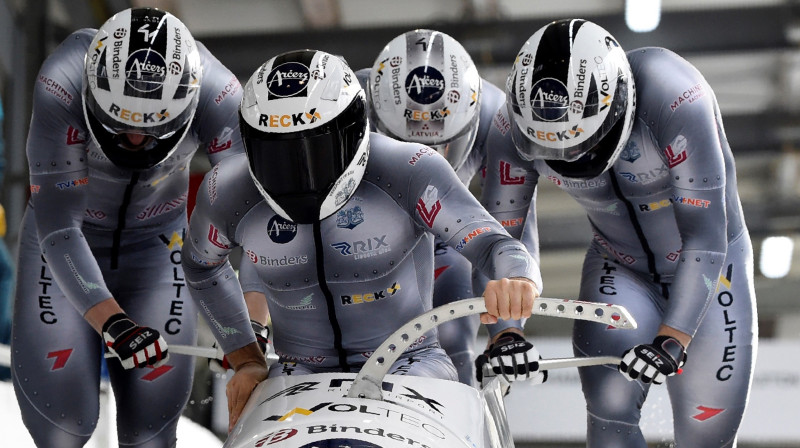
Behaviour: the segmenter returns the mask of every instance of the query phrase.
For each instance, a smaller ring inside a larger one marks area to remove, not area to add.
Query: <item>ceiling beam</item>
[[[664,11],[659,28],[649,33],[634,33],[626,28],[621,14],[587,17],[609,30],[628,49],[646,46],[662,46],[683,55],[710,53],[723,53],[794,48],[786,33],[794,16],[792,8],[785,5],[767,5],[769,6],[734,9],[679,11]],[[199,39],[224,63],[241,78],[246,79],[262,63],[278,53],[304,48],[319,49],[344,56],[355,69],[370,66],[384,45],[396,36],[412,28],[408,26],[363,28],[314,30],[301,30],[290,32],[240,34],[229,36],[204,36]],[[461,42],[478,64],[511,62],[526,39],[536,30],[557,17],[540,19],[460,22],[422,23],[416,26],[436,29],[449,34]]]

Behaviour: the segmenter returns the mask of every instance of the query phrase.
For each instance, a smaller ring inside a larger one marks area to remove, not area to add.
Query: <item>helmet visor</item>
[[[117,104],[112,100],[107,107],[101,106],[100,101],[94,96],[93,89],[89,88],[90,83],[101,84],[104,79],[106,84],[110,81],[103,76],[89,76],[86,81],[84,91],[85,104],[88,111],[109,134],[134,133],[143,134],[159,139],[167,139],[173,136],[190,121],[196,109],[199,97],[199,83],[190,84],[190,76],[185,76],[187,82],[182,81],[175,94],[182,99],[191,94],[190,102],[181,110],[170,108],[175,102],[159,97],[155,97],[153,92],[143,93],[137,91],[135,96],[125,96],[125,104]],[[155,92],[160,92],[159,88]]]
[[[624,124],[627,116],[628,103],[627,99],[629,94],[626,83],[618,81],[611,104],[612,110],[608,111],[604,120],[596,128],[592,134],[587,136],[582,126],[582,120],[570,126],[566,122],[560,129],[555,127],[535,129],[527,124],[524,130],[520,128],[526,121],[515,118],[517,124],[511,126],[512,139],[521,157],[527,160],[541,159],[550,161],[575,162],[594,150],[604,138],[609,145],[616,146],[617,142],[611,141],[619,138],[619,133],[612,135],[615,128],[618,123]],[[523,113],[513,98],[507,102],[508,117],[519,117]],[[587,103],[585,110],[595,110],[600,106],[596,103]],[[589,97],[597,97],[590,92]],[[584,119],[588,116],[584,112]],[[612,136],[606,140],[606,136]]]
[[[293,196],[316,196],[321,203],[334,183],[342,174],[355,155],[366,132],[366,113],[363,101],[355,101],[334,120],[317,128],[291,133],[265,133],[251,127],[242,120],[241,130],[251,170],[255,178],[266,192],[283,207],[279,198]]]

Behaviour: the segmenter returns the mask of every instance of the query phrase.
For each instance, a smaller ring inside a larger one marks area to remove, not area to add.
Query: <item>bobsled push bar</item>
[[[349,390],[348,397],[382,400],[381,387],[382,379],[397,359],[418,337],[441,323],[470,315],[486,312],[484,298],[473,298],[458,301],[435,308],[417,317],[404,325],[386,339],[382,345],[372,354],[360,371]],[[535,299],[532,314],[593,321],[621,329],[635,329],[637,325],[632,315],[623,306],[565,299],[539,297]],[[541,370],[604,364],[619,364],[619,357],[603,357],[569,358],[539,361]]]

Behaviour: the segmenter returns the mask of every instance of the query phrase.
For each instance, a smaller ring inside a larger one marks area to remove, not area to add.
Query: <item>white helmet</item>
[[[257,187],[268,203],[279,215],[296,223],[306,224],[321,220],[333,214],[345,204],[360,183],[367,163],[369,143],[365,95],[353,72],[342,58],[320,51],[302,50],[282,54],[267,61],[251,76],[245,86],[240,111],[240,127],[252,177]]]
[[[378,131],[399,140],[425,144],[434,148],[447,158],[453,168],[458,169],[465,161],[474,143],[478,128],[481,79],[475,66],[466,50],[455,39],[441,32],[423,29],[406,32],[390,41],[378,56],[370,72],[368,92],[370,104],[370,114]]]
[[[556,21],[544,26],[531,36],[518,53],[506,84],[508,112],[513,121],[512,136],[520,155],[528,160],[543,159],[559,174],[573,178],[591,178],[602,174],[614,163],[629,138],[635,113],[635,92],[633,76],[625,53],[614,38],[606,30],[589,21],[574,19]]]
[[[83,96],[84,114],[92,137],[104,153],[114,164],[127,169],[147,169],[163,161],[172,154],[188,130],[196,109],[202,77],[202,65],[195,42],[185,25],[173,15],[153,8],[134,8],[125,10],[113,16],[101,26],[91,43],[85,58]],[[132,145],[125,133],[146,135],[143,145]]]

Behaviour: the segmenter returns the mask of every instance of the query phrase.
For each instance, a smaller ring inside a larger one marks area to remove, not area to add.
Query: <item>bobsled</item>
[[[390,367],[417,336],[444,322],[461,317],[486,311],[483,299],[464,299],[433,309],[402,326],[373,353],[358,373],[329,373],[278,377],[265,380],[255,388],[238,421],[225,442],[223,448],[468,448],[508,448],[514,446],[503,401],[510,384],[501,376],[495,376],[480,389],[457,382],[439,379],[387,374]],[[636,328],[636,322],[622,306],[561,299],[536,298],[533,313],[598,321],[619,328]],[[619,358],[610,357],[542,359],[541,370],[619,362]]]

